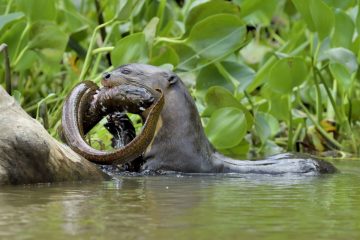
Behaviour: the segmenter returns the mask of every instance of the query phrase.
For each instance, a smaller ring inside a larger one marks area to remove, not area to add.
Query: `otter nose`
[[[103,75],[103,79],[105,80],[109,80],[111,76],[111,74],[107,72],[106,71]]]

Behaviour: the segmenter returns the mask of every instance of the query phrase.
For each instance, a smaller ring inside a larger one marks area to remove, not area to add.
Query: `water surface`
[[[27,186],[0,187],[0,239],[252,239],[360,239],[360,163],[356,161],[334,162],[342,170],[339,174],[309,177],[289,176],[235,175],[190,176],[186,175],[134,177],[120,177],[116,180],[97,183],[90,182]]]

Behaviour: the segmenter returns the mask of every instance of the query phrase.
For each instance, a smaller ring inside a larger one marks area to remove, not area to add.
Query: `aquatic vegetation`
[[[359,153],[360,119],[360,94],[359,77],[360,25],[359,2],[354,0],[335,1],[329,0],[277,0],[191,1],[141,0],[131,1],[9,0],[0,0],[0,43],[8,44],[12,81],[12,94],[27,112],[41,121],[53,136],[57,135],[63,101],[71,88],[80,81],[90,79],[98,83],[103,72],[125,63],[138,62],[171,68],[184,80],[196,101],[209,139],[218,150],[227,155],[240,158],[252,156],[266,155],[283,151],[299,151],[332,155],[355,154]],[[104,128],[97,127],[91,134],[92,143],[99,142],[101,146],[109,137]],[[0,66],[0,82],[5,88],[5,66]]]

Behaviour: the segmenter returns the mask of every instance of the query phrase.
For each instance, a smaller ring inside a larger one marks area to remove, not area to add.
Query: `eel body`
[[[68,145],[76,152],[90,161],[100,164],[123,164],[133,160],[140,156],[146,149],[154,137],[157,121],[160,115],[161,110],[164,104],[164,98],[161,90],[156,90],[150,92],[138,87],[122,85],[106,91],[113,91],[111,101],[106,94],[102,94],[103,98],[96,101],[92,100],[98,89],[97,85],[90,81],[86,81],[76,85],[68,96],[63,106],[62,123],[62,135]],[[133,112],[142,112],[145,120],[141,133],[125,146],[111,151],[103,151],[92,148],[85,140],[84,135],[106,115],[116,111],[121,111],[125,109],[130,110]],[[151,100],[153,103],[144,111],[141,110],[142,106],[138,105],[142,103]],[[144,100],[140,96],[145,96]]]

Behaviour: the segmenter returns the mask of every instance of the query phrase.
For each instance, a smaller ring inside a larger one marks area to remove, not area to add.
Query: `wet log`
[[[28,115],[15,100],[0,86],[0,185],[9,184],[26,184],[71,181],[96,180],[103,180],[110,177],[105,174],[94,164],[88,161],[74,152],[67,146],[50,136],[40,123]]]

